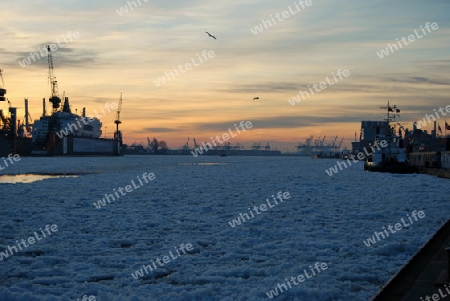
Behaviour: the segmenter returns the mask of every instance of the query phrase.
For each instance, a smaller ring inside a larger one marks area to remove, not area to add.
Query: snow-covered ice
[[[449,217],[450,181],[426,175],[399,175],[364,172],[362,162],[329,177],[324,170],[336,164],[336,160],[315,160],[299,157],[131,156],[124,157],[26,158],[2,171],[7,174],[26,173],[81,173],[79,177],[47,179],[30,183],[0,184],[0,252],[48,224],[58,225],[58,231],[0,262],[0,300],[75,300],[92,295],[98,300],[270,300],[266,293],[288,279],[302,274],[317,262],[327,263],[327,269],[280,294],[275,300],[369,300],[436,231]],[[414,210],[424,210],[426,217],[367,248],[363,241],[385,226],[396,223]],[[279,192],[289,192],[290,198],[233,229],[228,222]],[[126,185],[144,173],[154,173],[154,179],[99,209],[92,204]],[[172,252],[182,244],[192,244],[193,249],[136,280],[131,275],[138,269]]]

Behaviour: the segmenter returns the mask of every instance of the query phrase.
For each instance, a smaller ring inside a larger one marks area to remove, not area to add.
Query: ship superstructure
[[[53,133],[60,137],[71,135],[77,137],[100,138],[102,134],[102,123],[97,117],[91,117],[87,118],[85,115],[85,110],[83,107],[83,115],[81,116],[72,113],[70,109],[68,97],[65,97],[64,105],[62,111],[57,111],[48,116],[43,116],[38,120],[35,121],[33,125],[32,140],[34,144],[41,144],[46,143],[49,133]]]
[[[364,166],[364,170],[381,172],[402,173],[412,173],[417,172],[417,168],[410,165],[406,158],[406,154],[401,133],[398,136],[396,129],[395,118],[399,115],[400,111],[395,104],[392,108],[388,102],[387,106],[380,109],[387,109],[386,127],[381,132],[376,134],[374,142],[371,148],[373,152],[372,154],[368,156]]]

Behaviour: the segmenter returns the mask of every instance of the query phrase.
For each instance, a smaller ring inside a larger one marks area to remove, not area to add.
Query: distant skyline
[[[351,0],[340,3],[332,1],[232,1],[216,3],[196,0],[177,2],[162,0],[64,1],[60,2],[23,0],[15,3],[0,3],[0,14],[3,25],[0,30],[4,42],[0,49],[0,62],[8,98],[18,110],[19,119],[23,119],[24,97],[29,99],[31,115],[34,121],[42,115],[42,99],[50,96],[46,45],[53,45],[54,71],[61,95],[69,97],[72,110],[80,113],[85,106],[89,117],[108,102],[118,102],[121,91],[123,95],[121,130],[126,144],[145,142],[147,137],[165,140],[170,148],[178,148],[194,137],[199,143],[226,132],[242,121],[251,121],[254,127],[228,141],[234,145],[239,142],[249,146],[256,142],[291,149],[310,136],[345,137],[345,145],[349,146],[359,132],[361,120],[381,120],[386,113],[379,109],[389,101],[401,109],[401,123],[411,130],[413,122],[422,119],[436,109],[450,105],[450,35],[449,24],[450,2],[442,0],[420,1],[378,1],[367,3]],[[115,113],[102,116],[103,131],[108,138],[113,136]],[[294,105],[289,102],[303,91],[309,91],[314,85],[322,88]],[[349,70],[349,76],[326,85],[320,85],[339,70]],[[0,103],[0,109],[7,111],[8,103]],[[434,125],[428,124],[423,128],[430,131]],[[444,118],[438,122],[444,130]],[[47,113],[52,107],[47,100]],[[28,57],[30,64],[23,63]]]

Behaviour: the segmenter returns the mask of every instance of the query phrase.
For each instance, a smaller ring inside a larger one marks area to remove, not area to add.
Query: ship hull
[[[68,136],[60,139],[50,137],[45,147],[41,148],[35,148],[31,153],[31,155],[38,156],[38,155],[49,156],[84,156],[82,155],[91,156],[106,156],[123,155],[122,146],[119,141],[112,139],[78,137]]]
[[[383,172],[401,174],[406,174],[417,173],[419,172],[417,168],[413,166],[412,166],[405,162],[385,163],[369,162],[365,162],[364,166],[364,170],[374,172]]]
[[[17,137],[12,141],[5,139],[5,137],[0,137],[0,155],[1,157],[10,155],[11,154],[17,154],[21,156],[27,156],[31,154],[32,147],[32,143],[31,138],[21,138]]]
[[[5,139],[1,136],[0,137],[0,157],[8,156],[8,155],[13,153],[14,150],[13,150],[12,146],[9,141]]]

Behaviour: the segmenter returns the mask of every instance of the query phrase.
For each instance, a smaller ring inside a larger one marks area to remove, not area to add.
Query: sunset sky
[[[29,99],[32,119],[37,119],[42,113],[42,99],[50,96],[47,55],[23,67],[19,64],[32,53],[59,39],[61,46],[53,54],[60,94],[69,97],[73,111],[86,107],[88,116],[104,107],[106,102],[118,101],[121,90],[123,94],[121,118],[125,143],[146,141],[147,137],[165,140],[171,148],[179,148],[190,137],[196,137],[198,142],[209,141],[211,136],[221,135],[241,121],[251,121],[254,127],[229,140],[233,145],[238,142],[250,147],[254,142],[269,143],[281,150],[290,149],[310,136],[345,137],[348,146],[363,119],[379,120],[384,116],[379,108],[389,100],[402,110],[401,123],[412,129],[412,122],[441,107],[449,105],[450,65],[450,4],[449,0],[403,1],[311,0],[311,5],[303,7],[292,0],[269,1],[244,0],[240,1],[159,0],[111,1],[42,1],[20,0],[0,4],[1,28],[0,64],[8,97],[23,119],[24,97]],[[314,84],[331,80],[338,69],[349,71],[350,75],[293,106],[287,101]],[[398,45],[397,40],[415,33],[414,29],[422,36],[381,59],[377,54],[390,43]],[[159,77],[194,60],[198,65],[161,85],[155,84]],[[101,118],[106,136],[112,137],[116,113],[112,112]],[[284,11],[284,18],[255,35],[252,29]],[[438,28],[424,35],[421,28],[427,23],[437,23]],[[200,63],[198,57],[205,50],[214,52],[214,57]],[[80,34],[65,45],[69,32]],[[0,109],[7,110],[7,103],[0,103]],[[120,7],[127,7],[128,12],[120,11]],[[217,40],[208,36],[205,31],[210,32]]]

